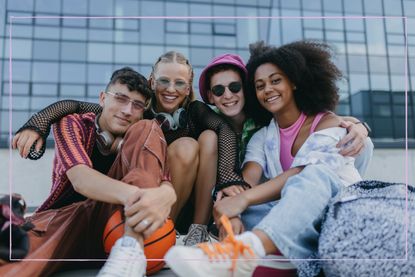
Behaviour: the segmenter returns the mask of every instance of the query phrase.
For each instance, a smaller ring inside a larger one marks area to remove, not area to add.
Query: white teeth
[[[236,100],[235,102],[227,103],[222,104],[226,107],[230,107],[236,105],[237,104]]]
[[[272,97],[268,98],[267,97],[266,102],[271,102],[281,97],[279,96],[274,96]]]
[[[174,100],[178,97],[174,96],[168,96],[167,95],[163,96],[165,99],[170,100]]]

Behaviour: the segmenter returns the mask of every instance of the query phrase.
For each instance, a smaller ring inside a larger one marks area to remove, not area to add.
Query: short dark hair
[[[148,81],[145,77],[136,71],[129,67],[124,67],[114,71],[109,82],[106,87],[106,91],[108,91],[109,87],[118,83],[126,85],[130,91],[136,91],[143,95],[147,101],[150,99],[152,92],[149,86]]]
[[[230,64],[220,64],[211,68],[206,72],[205,87],[210,89],[211,87],[211,79],[215,74],[226,71],[230,70],[233,71],[239,75],[242,81],[243,92],[245,100],[247,98],[249,93],[248,94],[246,83],[246,74],[241,69],[234,65]],[[249,111],[247,109],[245,104],[243,108],[243,109],[247,116],[250,117]]]
[[[342,78],[342,73],[338,68],[331,60],[333,52],[329,45],[322,42],[302,40],[276,47],[268,46],[262,41],[250,45],[250,53],[251,55],[246,67],[248,71],[248,80],[247,85],[248,91],[255,92],[254,76],[257,69],[260,65],[267,63],[272,63],[278,67],[296,87],[294,97],[296,104],[300,111],[308,115],[314,115],[321,112],[334,110],[339,99],[338,90],[336,82]],[[246,102],[249,110],[258,124],[266,125],[273,116],[260,105],[255,93],[249,94]]]

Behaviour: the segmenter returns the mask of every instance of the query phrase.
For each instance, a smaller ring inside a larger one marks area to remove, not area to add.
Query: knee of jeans
[[[183,166],[189,166],[193,164],[198,161],[199,145],[197,141],[192,138],[185,137],[187,138],[181,138],[177,140],[168,146],[168,155],[170,163],[177,163]]]

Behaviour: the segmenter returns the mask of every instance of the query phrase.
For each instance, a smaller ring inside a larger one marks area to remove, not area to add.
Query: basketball
[[[165,264],[163,259],[165,254],[176,242],[176,236],[173,222],[169,217],[165,224],[153,233],[151,236],[144,240],[144,251],[147,261],[146,275],[152,275],[162,269]],[[121,212],[117,209],[109,219],[104,229],[103,238],[104,251],[109,254],[112,247],[119,238],[123,236],[124,232],[124,220]]]

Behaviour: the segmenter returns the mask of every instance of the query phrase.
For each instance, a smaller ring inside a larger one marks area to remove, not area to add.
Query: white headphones
[[[95,124],[97,137],[96,138],[97,147],[101,154],[105,155],[105,156],[118,153],[120,149],[123,142],[123,138],[121,137],[114,137],[110,132],[102,130],[101,129],[98,124],[98,121],[101,114],[100,114],[95,117]]]
[[[184,108],[180,108],[178,109],[172,114],[167,113],[163,112],[158,113],[154,111],[153,107],[151,107],[151,112],[153,113],[154,117],[158,122],[163,131],[167,131],[171,130],[174,131],[178,129],[179,128],[183,128],[186,126],[187,120],[187,114],[185,109]]]

